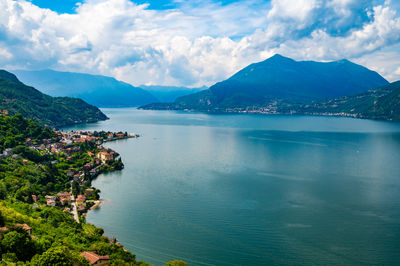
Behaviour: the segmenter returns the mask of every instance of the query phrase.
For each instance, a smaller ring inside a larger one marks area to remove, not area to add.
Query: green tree
[[[171,261],[167,262],[166,266],[187,266],[189,265],[185,262],[181,260],[173,260],[175,261]]]
[[[0,213],[0,227],[2,227],[6,224],[5,223],[4,217],[1,212]]]
[[[89,265],[87,261],[84,258],[74,254],[70,252],[67,248],[59,246],[55,247],[53,247],[49,249],[41,255],[35,255],[31,261],[31,265],[36,266],[42,266],[61,265],[65,266],[74,265]]]
[[[14,231],[13,231],[6,234],[1,242],[2,248],[3,251],[11,253],[15,253],[18,259],[22,261],[25,261],[30,260],[35,253],[36,252],[34,243],[33,242],[29,236],[24,232],[25,233]]]

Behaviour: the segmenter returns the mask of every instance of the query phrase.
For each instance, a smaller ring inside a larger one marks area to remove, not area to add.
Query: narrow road
[[[72,181],[71,184],[71,198],[72,212],[74,219],[77,223],[80,223],[78,214],[77,209],[75,198],[72,192]]]

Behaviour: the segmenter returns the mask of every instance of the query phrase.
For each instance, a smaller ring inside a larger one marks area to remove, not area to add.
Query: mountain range
[[[177,98],[191,94],[199,92],[199,91],[207,89],[207,87],[195,88],[180,87],[174,86],[166,86],[152,85],[148,86],[144,85],[140,85],[141,88],[147,91],[153,95],[158,99],[158,102],[172,102],[176,100]]]
[[[266,108],[272,110],[276,110],[282,107],[296,106],[314,101],[328,99],[348,95],[355,94],[388,84],[388,81],[377,73],[359,65],[353,63],[345,59],[331,62],[297,61],[277,54],[267,60],[247,66],[226,80],[217,83],[206,90],[178,98],[172,103],[150,104],[141,108],[146,109],[163,109],[184,110],[184,109],[215,112],[240,111],[250,108]]]
[[[47,125],[53,127],[60,127],[80,123],[89,123],[107,119],[106,115],[96,107],[89,104],[80,99],[67,97],[52,97],[42,93],[34,88],[24,84],[13,74],[4,70],[0,70],[0,110],[5,114],[13,114],[20,113],[25,117],[33,120],[43,125]]]
[[[160,101],[150,93],[138,87],[135,87],[129,84],[110,77],[80,73],[54,71],[48,69],[46,70],[29,71],[27,70],[14,70],[13,73],[17,75],[22,82],[29,84],[39,89],[44,93],[54,96],[64,96],[81,98],[88,103],[100,107],[134,107]]]

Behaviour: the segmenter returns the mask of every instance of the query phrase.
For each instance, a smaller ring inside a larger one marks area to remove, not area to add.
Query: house
[[[46,195],[45,197],[47,201],[47,206],[54,207],[56,204],[56,196]]]
[[[35,202],[36,203],[38,198],[37,195],[31,195],[33,202]]]
[[[71,201],[71,194],[68,192],[61,192],[57,194],[58,197],[62,205],[66,204],[64,203],[66,202],[70,203]]]
[[[78,195],[76,199],[76,202],[79,204],[81,204],[85,202],[86,198],[84,195]]]
[[[31,235],[31,232],[32,228],[26,224],[15,224],[16,227],[20,227],[21,228],[27,232],[28,232],[29,235]]]
[[[92,265],[99,265],[101,266],[110,264],[110,257],[108,256],[103,256],[99,255],[94,252],[90,251],[87,251],[83,252],[79,255],[85,257],[89,262]]]
[[[69,139],[63,139],[61,142],[65,144],[67,146],[72,145],[73,141]]]
[[[91,170],[89,169],[92,169],[94,165],[93,163],[88,163],[86,164],[85,164],[83,168],[85,172],[86,171],[87,172]]]
[[[96,175],[97,174],[97,170],[95,169],[91,169],[89,172],[90,176],[92,176],[92,177]]]
[[[80,177],[80,176],[79,172],[78,174],[75,174],[73,178],[74,181],[78,182]]]
[[[96,156],[96,158],[100,159],[103,163],[105,162],[113,159],[113,155],[107,152],[103,151],[99,152]]]
[[[126,135],[123,133],[117,133],[117,135],[116,133],[117,137],[124,137]]]

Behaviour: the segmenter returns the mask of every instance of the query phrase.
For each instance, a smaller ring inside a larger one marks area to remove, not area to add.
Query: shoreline
[[[106,202],[108,201],[104,199],[101,199],[97,200],[91,201],[94,202],[94,205],[87,210],[85,214],[81,215],[87,217],[88,214],[92,211],[96,209],[99,209],[101,205],[105,203]]]

